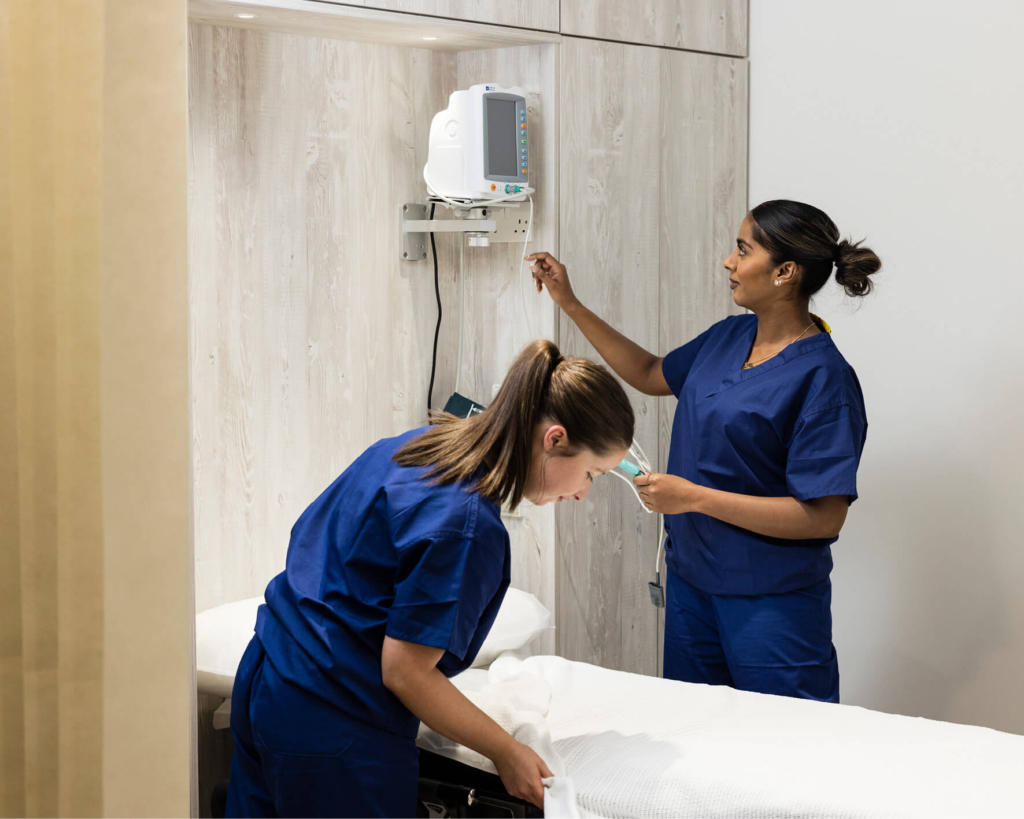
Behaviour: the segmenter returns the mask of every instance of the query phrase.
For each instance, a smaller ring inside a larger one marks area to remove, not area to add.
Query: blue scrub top
[[[398,466],[391,458],[404,443],[425,430],[421,429],[371,445],[302,515],[292,529],[285,570],[269,583],[257,617],[256,634],[277,674],[358,720],[401,736],[416,737],[418,720],[382,683],[381,659],[384,636],[446,650],[437,667],[448,677],[469,667],[491,627],[510,580],[510,542],[496,503],[471,490],[472,482],[437,487],[424,479],[428,468]]]
[[[765,363],[743,370],[757,330],[757,316],[745,315],[727,318],[663,359],[663,375],[678,400],[672,432],[668,472],[707,487],[739,494],[772,497],[792,496],[802,501],[833,495],[847,495],[852,503],[857,497],[856,474],[867,430],[863,395],[855,372],[840,354],[827,331],[796,342]],[[790,540],[763,536],[702,514],[666,515],[670,541],[666,548],[668,566],[687,582],[710,594],[755,595],[781,593],[809,586],[828,576],[833,565],[830,546],[836,539]]]

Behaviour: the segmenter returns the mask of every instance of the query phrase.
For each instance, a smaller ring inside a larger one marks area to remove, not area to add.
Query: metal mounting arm
[[[402,206],[401,217],[402,261],[419,261],[427,258],[427,247],[430,233],[462,233],[470,236],[469,246],[488,246],[493,242],[520,242],[524,241],[529,219],[510,213],[511,209],[495,209],[488,206],[469,208],[456,219],[427,220],[428,210],[426,205],[407,203]],[[490,211],[504,218],[483,218],[491,215]]]

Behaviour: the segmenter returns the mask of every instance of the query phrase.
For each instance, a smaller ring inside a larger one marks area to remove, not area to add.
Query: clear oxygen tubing
[[[530,209],[524,245],[524,249],[521,255],[519,276],[520,284],[520,292],[523,310],[528,332],[528,336],[531,341],[535,338],[528,308],[525,289],[526,287],[526,279],[532,279],[532,275],[524,278],[524,268],[526,260],[528,246],[530,241],[532,230],[534,205],[531,193],[528,197],[530,205]]]
[[[634,440],[626,459],[609,473],[625,481],[636,497],[645,513],[654,514],[654,512],[645,505],[633,481],[635,474],[652,473],[653,469],[645,454],[639,444]],[[659,527],[661,534],[655,564],[655,582],[660,584],[660,570],[667,533],[665,526],[663,514],[659,514]]]
[[[463,210],[514,201],[522,202],[524,197],[529,200],[530,210],[519,274],[521,299],[529,337],[531,341],[534,336],[527,306],[525,294],[524,269],[526,252],[531,239],[534,209],[532,195],[536,190],[529,186],[521,186],[520,192],[498,198],[468,202],[455,200],[438,193],[431,183],[427,174],[426,166],[424,166],[423,175],[429,197],[442,201],[451,206]],[[461,366],[461,323],[459,353]],[[457,371],[455,392],[458,392],[458,371]]]
[[[456,375],[454,392],[458,393],[460,384],[463,348],[463,334],[465,318],[465,282],[464,261],[465,239],[464,234],[458,234],[459,248],[460,305],[460,315],[458,335],[458,346]]]

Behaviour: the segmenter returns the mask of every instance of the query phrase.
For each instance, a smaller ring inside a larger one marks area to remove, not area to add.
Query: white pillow
[[[200,613],[196,618],[197,686],[200,692],[230,698],[236,671],[245,650],[254,633],[257,609],[264,602],[263,597],[256,597],[219,606]],[[487,666],[504,651],[521,649],[550,625],[551,614],[534,595],[509,587],[492,628],[472,664],[476,668]]]
[[[551,614],[534,595],[514,588],[509,588],[502,603],[491,630],[471,666],[477,668],[490,665],[503,651],[520,649],[549,627]]]
[[[254,633],[257,610],[264,601],[261,596],[218,606],[201,613],[196,616],[196,640],[197,686],[200,692],[223,697],[231,697],[235,674],[243,654]]]

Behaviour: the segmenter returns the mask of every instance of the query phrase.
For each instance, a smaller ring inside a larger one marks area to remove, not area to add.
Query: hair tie
[[[557,369],[558,365],[564,361],[564,358],[560,352],[557,352],[556,355],[551,358],[546,380],[549,384],[554,374]]]

